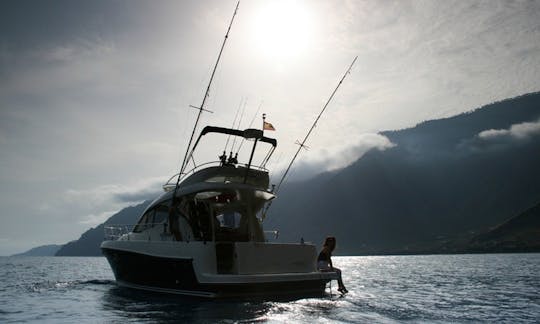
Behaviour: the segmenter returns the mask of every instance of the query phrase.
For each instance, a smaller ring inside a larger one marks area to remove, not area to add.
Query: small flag
[[[263,130],[266,130],[275,131],[275,129],[273,125],[272,124],[265,121],[264,123],[263,121]]]

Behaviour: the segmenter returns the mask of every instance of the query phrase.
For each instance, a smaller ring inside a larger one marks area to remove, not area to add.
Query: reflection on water
[[[273,306],[273,302],[255,301],[256,302],[240,301],[213,301],[172,295],[141,291],[120,287],[112,287],[104,293],[103,300],[103,309],[108,312],[113,312],[117,317],[132,320],[159,322],[203,322],[234,321],[259,321],[267,319],[266,315]]]
[[[335,257],[334,264],[343,270],[344,280],[350,292],[342,297],[334,291],[333,296],[284,301],[207,300],[141,291],[117,287],[105,258],[0,258],[0,323],[40,322],[61,323],[119,323],[132,322],[157,323],[170,322],[209,323],[256,322],[286,323],[343,322],[377,323],[416,322],[539,322],[540,306],[540,254],[501,254],[494,255],[381,256],[377,257]]]
[[[212,322],[287,322],[291,320],[291,314],[301,315],[305,319],[322,317],[332,317],[331,313],[336,312],[337,303],[341,297],[338,293],[322,298],[313,298],[294,300],[253,301],[233,300],[210,300],[149,292],[114,286],[105,291],[102,300],[103,311],[115,314],[116,319],[156,322],[187,322],[191,323]],[[295,319],[301,321],[300,317]]]

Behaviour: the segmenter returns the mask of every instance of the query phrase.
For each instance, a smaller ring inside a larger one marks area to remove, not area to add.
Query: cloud
[[[199,103],[206,85],[234,5],[226,2],[162,2],[158,4],[115,2],[36,2],[29,11],[27,6],[14,1],[0,13],[0,164],[0,203],[6,215],[17,214],[20,218],[6,217],[0,232],[16,237],[37,238],[43,242],[75,238],[86,229],[79,220],[99,220],[106,213],[159,191],[158,184],[139,185],[130,181],[176,170],[196,115],[188,106]],[[283,153],[282,161],[273,165],[272,170],[283,170],[295,151],[294,140],[302,138],[343,71],[353,57],[359,55],[357,63],[332,102],[331,106],[308,144],[313,149],[302,153],[291,175],[311,175],[345,166],[370,149],[387,149],[392,144],[375,135],[356,135],[412,126],[419,121],[448,116],[494,101],[538,90],[540,35],[540,2],[487,2],[443,1],[421,2],[349,1],[340,2],[299,1],[314,17],[313,43],[306,50],[307,55],[286,60],[271,60],[255,46],[247,31],[254,30],[251,19],[264,2],[252,1],[243,3],[233,27],[209,97],[207,108],[216,113],[204,115],[202,124],[231,125],[240,96],[248,96],[251,104],[264,98],[263,109],[277,128],[278,150]],[[216,150],[202,153],[215,158]],[[347,143],[335,145],[337,138]],[[26,228],[31,221],[35,230]],[[484,144],[490,141],[477,137]]]
[[[392,143],[387,137],[377,133],[366,133],[359,136],[356,140],[356,144],[343,147],[334,147],[330,150],[325,150],[319,151],[318,156],[306,156],[304,160],[299,156],[288,175],[288,180],[298,181],[303,180],[323,172],[332,171],[345,167],[358,160],[366,153],[371,150],[378,150],[382,151],[396,146],[396,144]],[[285,170],[286,165],[281,165],[275,168]],[[283,170],[276,174],[282,177]],[[309,155],[308,152],[303,154]]]
[[[529,142],[534,137],[540,135],[540,120],[532,122],[525,122],[511,125],[508,129],[490,129],[482,131],[472,138],[466,140],[459,144],[457,148],[471,152],[481,152],[505,149],[511,146],[523,144]]]
[[[123,184],[110,184],[98,186],[94,188],[84,189],[79,190],[75,189],[70,189],[66,191],[67,200],[72,201],[84,199],[92,204],[102,204],[110,202],[131,203],[136,203],[155,196],[161,192],[161,186],[164,182],[162,177],[157,177],[140,180],[135,183],[127,185]]]
[[[56,62],[67,62],[74,61],[89,57],[102,58],[114,53],[115,49],[114,43],[99,38],[89,39],[80,38],[75,41],[52,47],[45,50],[40,50],[33,53],[32,57],[38,58],[42,59],[45,63]]]
[[[533,136],[540,134],[540,120],[535,122],[526,122],[512,125],[509,129],[491,129],[483,131],[478,134],[478,137],[484,140],[489,141],[495,141],[503,139],[507,139],[524,140],[528,139]]]
[[[124,192],[119,192],[114,195],[114,199],[115,199],[121,202],[131,203],[144,201],[150,198],[154,198],[158,195],[163,191],[153,187],[142,188],[138,190],[131,190]],[[161,181],[160,185],[164,184]]]
[[[158,177],[140,180],[131,184],[108,184],[86,189],[70,189],[65,192],[64,200],[60,202],[61,208],[69,208],[73,210],[77,210],[78,217],[78,223],[93,226],[99,224],[118,211],[127,206],[136,204],[148,199],[153,199],[162,192],[161,186],[164,182],[163,178]],[[48,205],[47,208],[52,208]]]
[[[361,134],[358,139],[357,144],[343,149],[328,159],[327,170],[333,170],[345,167],[350,164],[359,159],[367,152],[374,149],[382,151],[396,146],[396,144],[392,143],[387,137],[376,133],[368,133],[366,134]]]
[[[119,211],[118,210],[115,210],[111,211],[107,211],[97,214],[90,214],[86,216],[86,218],[79,221],[80,224],[89,225],[91,226],[102,223],[115,213]]]

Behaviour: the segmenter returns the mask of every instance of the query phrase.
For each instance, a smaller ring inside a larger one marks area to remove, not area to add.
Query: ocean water
[[[247,322],[276,323],[315,323],[341,322],[364,323],[426,322],[433,323],[479,322],[540,323],[540,254],[491,254],[485,255],[378,256],[358,257],[334,257],[334,265],[342,269],[344,280],[350,292],[343,296],[336,292],[337,285],[333,283],[333,293],[323,298],[311,298],[292,301],[207,301],[139,291],[117,287],[106,259],[101,257],[14,257],[0,258],[0,323],[38,322],[61,323],[122,323],[126,322],[225,323]]]

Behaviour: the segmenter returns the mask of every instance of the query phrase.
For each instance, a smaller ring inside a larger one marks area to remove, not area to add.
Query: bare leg
[[[338,268],[333,267],[333,269],[338,275],[338,280],[337,278],[338,284],[338,290],[343,293],[349,292],[348,291],[345,287],[342,280],[341,270]]]

